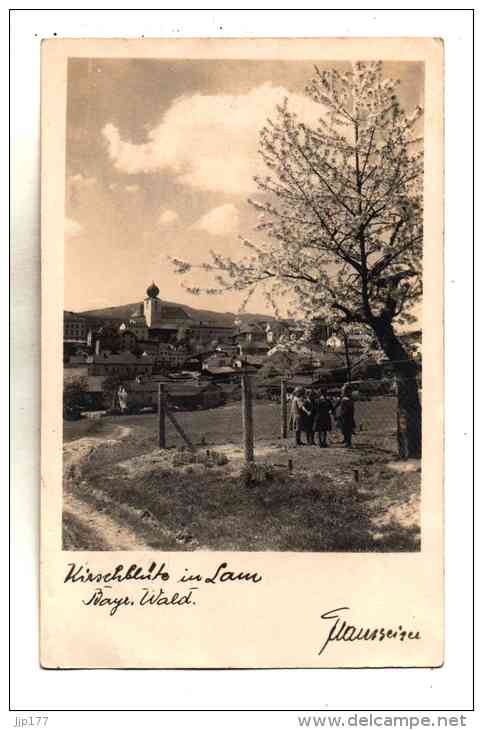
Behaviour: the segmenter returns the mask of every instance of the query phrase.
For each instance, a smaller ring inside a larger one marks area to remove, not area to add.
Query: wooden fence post
[[[166,404],[165,393],[163,384],[159,383],[158,386],[158,410],[159,432],[159,449],[166,449],[166,427],[165,422],[166,408]]]
[[[195,452],[196,450],[193,444],[168,407],[166,405],[165,409],[165,413],[179,434],[186,443],[191,451]]]
[[[287,391],[286,382],[283,378],[281,381],[280,399],[281,398],[280,404],[281,406],[281,438],[286,440],[287,436]]]
[[[250,463],[254,462],[254,448],[253,425],[253,419],[252,396],[250,377],[245,373],[244,373],[241,380],[242,384],[242,417],[244,444],[245,463]]]

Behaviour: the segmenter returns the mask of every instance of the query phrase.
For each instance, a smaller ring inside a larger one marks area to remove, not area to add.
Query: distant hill
[[[234,314],[229,312],[223,313],[208,310],[196,309],[187,305],[162,300],[168,305],[182,308],[194,322],[208,322],[227,325],[232,325],[237,318],[244,322],[248,322],[264,320],[275,321],[277,317],[253,313]],[[97,319],[119,321],[124,321],[128,319],[134,310],[144,302],[138,302],[101,309],[88,310],[77,313],[88,318]]]

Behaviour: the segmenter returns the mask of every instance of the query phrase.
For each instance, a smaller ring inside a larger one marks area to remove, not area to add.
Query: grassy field
[[[208,444],[241,443],[242,433],[241,407],[239,401],[219,408],[186,412],[176,412],[176,417],[182,427],[196,444],[203,440]],[[358,432],[354,442],[358,444],[368,444],[379,445],[390,453],[397,453],[395,398],[375,398],[369,401],[357,402],[355,408],[355,415]],[[85,418],[78,421],[64,422],[64,441],[68,442],[84,436],[95,435],[109,437],[119,424],[134,428],[148,438],[155,446],[157,430],[157,416],[153,414],[117,417],[110,416],[97,420]],[[254,419],[255,441],[278,438],[280,434],[280,409],[277,403],[266,401],[254,401]],[[180,446],[184,443],[171,424],[167,420],[167,433],[168,445]]]
[[[177,419],[198,447],[196,460],[181,450],[181,439],[168,422],[167,434],[168,450],[160,452],[157,446],[157,417],[153,415],[114,417],[65,423],[64,490],[64,549],[108,550],[119,549],[197,550],[411,551],[419,549],[419,464],[402,470],[394,464],[396,448],[394,402],[389,397],[356,404],[356,420],[364,428],[356,434],[354,450],[341,449],[340,435],[332,432],[330,449],[307,447],[295,450],[279,438],[279,409],[277,404],[259,401],[254,409],[257,473],[248,481],[242,458],[240,403],[205,411],[177,413]],[[289,458],[294,466],[291,472],[288,468]]]

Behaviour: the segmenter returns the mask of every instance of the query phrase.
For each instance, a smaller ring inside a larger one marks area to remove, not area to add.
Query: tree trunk
[[[420,458],[422,441],[421,426],[421,408],[417,378],[417,366],[407,353],[394,332],[392,324],[383,318],[377,318],[372,325],[380,345],[383,351],[391,362],[397,377],[397,427],[400,458]]]
[[[417,378],[414,376],[409,378],[398,378],[398,387],[397,391],[398,401],[397,423],[399,450],[400,457],[404,459],[421,457],[421,408],[419,398]]]
[[[349,348],[349,343],[347,333],[343,333],[344,345],[345,350],[346,368],[347,382],[351,382],[352,378],[351,363]]]

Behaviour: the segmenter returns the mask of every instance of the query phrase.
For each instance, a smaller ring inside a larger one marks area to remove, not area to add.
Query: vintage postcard
[[[42,409],[41,662],[45,668],[434,667],[443,664],[443,44],[438,38],[317,39],[49,40],[42,47]]]

